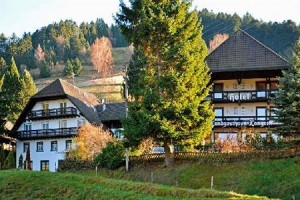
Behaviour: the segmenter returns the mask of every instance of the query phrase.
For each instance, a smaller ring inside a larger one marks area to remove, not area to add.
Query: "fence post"
[[[97,164],[95,169],[96,173],[96,177],[98,174],[98,169]]]
[[[155,182],[154,181],[154,178],[153,171],[151,173],[151,183]]]
[[[212,175],[211,180],[211,191],[213,188],[213,182],[214,180]]]
[[[129,171],[129,152],[127,147],[126,150],[126,171]]]

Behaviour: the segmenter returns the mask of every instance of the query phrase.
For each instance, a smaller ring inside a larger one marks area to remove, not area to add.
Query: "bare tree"
[[[217,34],[212,38],[214,39],[209,42],[209,52],[211,52],[224,42],[226,40],[229,38],[229,35],[225,33],[223,34]]]
[[[111,43],[109,39],[105,37],[101,37],[100,40],[98,37],[92,45],[91,48],[91,60],[94,66],[94,69],[98,71],[98,73],[100,73],[102,77],[107,77],[112,71],[113,64],[112,51],[112,47]]]
[[[35,57],[37,65],[40,65],[43,60],[44,62],[45,58],[45,54],[41,46],[40,45],[39,43],[38,46],[36,50],[35,51],[34,57]]]

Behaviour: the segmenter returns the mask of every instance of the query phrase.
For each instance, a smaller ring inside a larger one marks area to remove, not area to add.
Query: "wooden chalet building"
[[[260,133],[264,138],[269,132],[271,135],[271,128],[280,125],[274,121],[274,115],[271,110],[275,109],[272,99],[278,91],[278,77],[282,76],[282,71],[288,68],[289,63],[283,58],[266,46],[251,36],[243,30],[239,30],[207,56],[206,61],[212,73],[213,90],[210,96],[214,106],[215,114],[215,118],[213,122],[213,132],[211,136],[211,141],[222,140],[228,138],[235,139],[242,141],[248,133]]]
[[[18,167],[19,156],[22,154],[25,163],[27,147],[30,149],[30,155],[32,163],[32,169],[37,171],[42,170],[55,172],[58,167],[59,161],[64,159],[65,153],[72,147],[72,137],[76,136],[78,128],[84,123],[88,123],[98,125],[102,123],[115,132],[121,128],[120,118],[125,117],[126,109],[125,103],[111,104],[106,104],[98,99],[93,95],[88,93],[77,87],[61,79],[57,79],[40,91],[30,99],[14,126],[12,130],[12,134],[16,139],[16,162]]]

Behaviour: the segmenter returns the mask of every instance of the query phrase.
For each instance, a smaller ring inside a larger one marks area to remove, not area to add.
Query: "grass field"
[[[59,173],[39,172],[12,170],[0,171],[0,199],[8,200],[9,199],[124,199],[178,199],[268,199],[265,197],[242,195],[231,192],[222,192],[206,189],[187,189],[171,186],[167,186],[155,184],[135,182],[131,181],[110,179],[101,177],[97,177],[89,175],[70,173]]]
[[[290,199],[294,196],[296,199],[300,199],[300,157],[296,157],[294,158],[259,161],[254,161],[235,163],[206,164],[188,163],[175,164],[174,168],[163,168],[158,165],[150,164],[137,166],[133,167],[129,173],[124,172],[124,169],[120,169],[116,171],[112,171],[102,170],[101,176],[105,177],[147,182],[152,182],[167,185],[175,185],[180,187],[194,189],[209,188],[210,186],[211,177],[214,176],[214,189],[224,191],[232,191],[244,194],[266,196],[271,198]]]

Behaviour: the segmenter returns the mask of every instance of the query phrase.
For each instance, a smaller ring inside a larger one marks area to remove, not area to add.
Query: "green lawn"
[[[156,183],[168,185],[177,185],[180,187],[194,189],[209,188],[211,177],[214,176],[214,189],[224,191],[232,191],[244,194],[266,196],[272,198],[291,199],[294,194],[296,199],[300,199],[300,157],[296,157],[294,158],[259,161],[254,161],[235,163],[206,164],[188,163],[177,164],[172,168],[166,169],[156,165],[146,165],[133,167],[129,173],[125,173],[123,169],[120,169],[116,171],[106,171],[102,172],[102,176],[108,177],[147,182],[151,182],[151,179]],[[153,173],[153,177],[151,178],[151,172]]]
[[[0,171],[0,199],[8,200],[9,199],[124,199],[178,199],[203,199],[207,198],[212,199],[268,199],[263,197],[241,195],[230,192],[222,192],[206,189],[186,189],[178,187],[136,182],[131,181],[111,179],[84,174],[66,173],[59,173],[39,172],[12,170]]]

